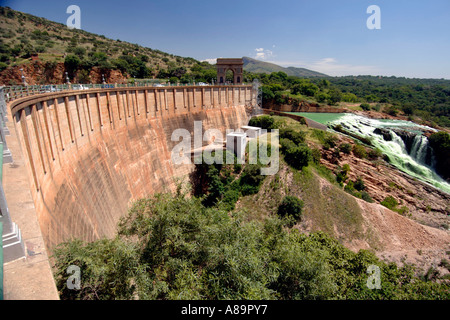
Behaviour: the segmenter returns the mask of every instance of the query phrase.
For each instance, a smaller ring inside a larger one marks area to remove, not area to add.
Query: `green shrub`
[[[242,195],[249,195],[256,194],[259,190],[261,184],[265,177],[260,174],[260,165],[247,164],[244,168],[239,182],[241,190]]]
[[[340,159],[341,157],[339,148],[334,148],[336,149],[333,149],[332,153],[332,157],[335,159]]]
[[[342,143],[339,147],[340,151],[344,153],[345,154],[350,154],[352,150],[352,145],[348,143]]]
[[[338,138],[336,136],[329,134],[325,136],[324,143],[323,145],[326,150],[330,149],[335,147],[338,140]]]
[[[394,210],[395,211],[402,215],[404,215],[408,213],[409,211],[409,209],[405,206],[403,206],[399,208]]]
[[[350,173],[350,165],[346,163],[346,165],[345,163],[342,167],[342,171],[346,173],[346,175],[349,171]]]
[[[393,197],[392,196],[388,196],[381,202],[381,206],[382,205],[392,210],[395,209],[398,204],[397,200]]]
[[[344,170],[343,169],[343,168],[338,167],[335,172],[336,176],[336,180],[338,184],[342,187],[344,183],[348,178],[348,174],[347,176],[348,171]],[[351,186],[353,189],[353,182]]]
[[[285,158],[284,158],[287,163],[294,168],[300,170],[304,167],[308,166],[309,162],[313,161],[312,160],[312,154],[311,149],[310,149],[305,145],[301,145],[296,147],[288,149],[285,154]]]
[[[300,199],[294,196],[285,196],[282,201],[278,208],[277,214],[281,217],[286,218],[289,220],[291,225],[296,221],[300,220],[302,216],[302,212],[304,204],[304,202]]]
[[[53,257],[56,283],[61,300],[103,300],[124,299],[157,300],[189,299],[196,300],[251,300],[336,299],[351,300],[450,299],[448,282],[440,280],[434,269],[429,271],[423,276],[418,276],[411,265],[398,266],[392,262],[388,264],[377,258],[374,253],[364,250],[353,252],[322,231],[304,235],[295,229],[287,230],[283,227],[284,220],[275,216],[262,220],[247,220],[241,211],[231,215],[218,208],[205,208],[198,198],[181,195],[159,194],[150,198],[136,201],[125,216],[119,220],[117,237],[86,243],[76,240],[60,244],[55,248]],[[371,264],[380,267],[382,290],[374,290],[367,287],[368,269]],[[70,265],[77,265],[81,270],[80,290],[70,290],[67,286],[69,276],[67,270]],[[287,203],[298,212],[301,205],[296,199]]]
[[[352,194],[355,190],[353,181],[350,180],[346,185],[344,189],[346,191]]]
[[[8,64],[4,63],[5,62],[0,62],[0,71],[2,71],[8,67]]]
[[[366,201],[367,202],[372,203],[374,202],[372,198],[369,194],[369,193],[365,191],[361,191],[361,193],[360,191],[362,199]]]
[[[319,164],[322,157],[322,155],[320,149],[316,148],[313,148],[311,151],[312,159],[314,163]]]
[[[366,158],[367,156],[367,155],[365,147],[359,144],[355,144],[352,149],[354,155],[359,158],[362,159]]]
[[[370,109],[370,105],[367,103],[362,103],[360,106],[362,110],[367,111],[371,110]]]
[[[259,116],[251,118],[248,125],[251,126],[259,127],[263,129],[269,130],[273,129],[277,129],[274,118],[268,115],[261,115],[263,116]]]
[[[391,106],[385,110],[383,111],[386,113],[392,116],[397,116],[397,115],[399,111],[395,106]]]
[[[235,209],[235,205],[239,198],[240,194],[240,192],[238,190],[230,188],[224,194],[222,199],[221,206],[225,211],[231,211]]]
[[[376,148],[372,149],[370,149],[367,155],[370,160],[376,160],[382,157],[383,155],[382,151],[380,149]]]
[[[287,150],[291,148],[295,148],[297,146],[292,140],[285,138],[280,138],[280,150],[282,153],[286,153]]]
[[[81,61],[78,56],[72,55],[67,55],[64,62],[65,67],[72,72],[76,70],[79,66],[81,62]]]
[[[364,183],[364,182],[361,177],[358,177],[356,181],[354,183],[354,188],[359,191],[364,191],[366,188],[365,184]]]
[[[298,145],[305,142],[306,133],[302,131],[298,131],[294,130],[291,128],[283,128],[279,130],[279,136],[281,140],[283,138],[291,140],[293,142],[297,145]]]

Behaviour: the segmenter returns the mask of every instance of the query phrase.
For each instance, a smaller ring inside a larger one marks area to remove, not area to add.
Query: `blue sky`
[[[336,1],[326,0],[304,1],[226,0],[222,1],[212,0],[136,0],[130,1],[68,0],[53,1],[43,0],[0,0],[1,4],[18,10],[65,24],[69,16],[66,12],[68,5],[78,5],[81,10],[81,29],[111,38],[131,42],[177,55],[203,60],[221,57],[237,57],[248,56],[284,66],[303,67],[335,76],[364,74],[424,78],[450,78],[450,0],[430,0],[426,1],[404,0],[348,0]],[[366,11],[370,5],[379,5],[381,12],[381,30],[369,30],[365,24],[370,15]]]

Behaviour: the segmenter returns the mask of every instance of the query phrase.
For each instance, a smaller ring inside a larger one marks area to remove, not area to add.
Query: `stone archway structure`
[[[243,80],[243,58],[218,58],[216,63],[217,71],[217,84],[226,84],[226,74],[229,69],[233,72],[233,84],[242,84]]]

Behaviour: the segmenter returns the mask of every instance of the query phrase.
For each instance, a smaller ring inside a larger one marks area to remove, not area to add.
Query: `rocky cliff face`
[[[392,196],[401,204],[398,206],[404,206],[408,208],[407,216],[420,223],[445,230],[449,230],[450,199],[450,195],[430,185],[413,178],[395,168],[386,162],[381,160],[371,161],[367,159],[361,159],[356,157],[352,154],[348,155],[341,152],[338,160],[331,149],[329,150],[322,150],[323,157],[321,163],[334,172],[337,167],[346,164],[350,165],[349,179],[355,181],[358,177],[362,178],[371,197],[378,203],[382,201],[388,196]],[[339,136],[340,143],[345,143],[354,144],[353,140],[343,136]]]

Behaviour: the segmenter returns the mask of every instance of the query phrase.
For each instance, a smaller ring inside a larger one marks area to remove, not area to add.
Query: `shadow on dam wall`
[[[171,160],[171,149],[180,142],[170,140],[174,130],[183,128],[193,132],[194,121],[202,121],[203,132],[210,128],[218,129],[225,135],[226,129],[237,129],[249,122],[248,109],[252,103],[252,86],[195,86],[191,87],[161,87],[127,88],[75,91],[37,95],[13,101],[10,105],[16,129],[29,174],[30,186],[43,238],[48,251],[59,243],[75,238],[90,241],[115,235],[118,219],[126,213],[132,201],[155,193],[174,190],[176,186],[175,179],[185,177],[193,170],[193,165],[174,165]]]

